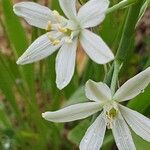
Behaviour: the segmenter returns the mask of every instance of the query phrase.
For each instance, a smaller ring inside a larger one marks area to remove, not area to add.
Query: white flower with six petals
[[[50,55],[54,52],[59,48],[60,49],[57,55],[56,62],[56,83],[58,88],[61,89],[68,85],[73,76],[75,65],[76,51],[78,43],[78,38],[83,48],[89,57],[94,61],[99,64],[104,64],[114,59],[114,55],[109,48],[101,38],[87,29],[88,28],[96,26],[102,22],[105,17],[105,13],[109,5],[109,0],[91,0],[81,7],[77,14],[76,5],[76,0],[59,0],[60,5],[64,13],[68,19],[66,19],[60,15],[57,11],[52,11],[48,8],[32,2],[24,2],[18,3],[14,5],[14,12],[19,16],[24,18],[29,24],[39,28],[46,29],[47,33],[41,36],[36,40],[32,43],[22,56],[18,59],[17,64],[26,64],[34,62],[42,59]]]
[[[80,150],[99,150],[102,145],[106,129],[107,128],[112,130],[117,146],[119,150],[136,150],[128,125],[129,125],[134,132],[145,140],[150,142],[150,119],[137,112],[126,107],[118,103],[129,100],[135,97],[149,85],[150,81],[150,67],[145,70],[132,78],[123,84],[116,92],[112,97],[111,90],[106,84],[101,82],[97,83],[91,80],[86,83],[85,92],[88,99],[93,102],[88,102],[77,104],[72,105],[57,111],[51,112],[46,112],[42,114],[43,118],[49,121],[58,122],[67,122],[82,119],[100,111],[102,111],[101,113],[87,130],[83,138],[80,143]]]

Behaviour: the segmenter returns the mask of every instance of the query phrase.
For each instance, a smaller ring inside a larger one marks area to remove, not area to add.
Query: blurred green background
[[[16,16],[13,12],[13,4],[17,2],[21,2],[21,0],[0,0],[0,150],[74,150],[78,149],[78,145],[90,123],[91,118],[80,121],[62,124],[58,124],[46,121],[41,117],[41,113],[50,110],[56,110],[66,105],[86,100],[83,87],[85,83],[88,79],[92,79],[96,81],[102,81],[111,63],[104,66],[96,64],[89,59],[88,58],[80,47],[78,49],[76,71],[70,84],[60,92],[56,87],[55,80],[55,59],[57,52],[42,61],[30,65],[20,66],[16,65],[16,60],[36,38],[45,32],[39,29],[30,26],[22,19]],[[103,23],[98,27],[91,29],[101,36],[110,47],[115,54],[117,51],[123,32],[128,13],[133,9],[131,23],[133,23],[133,29],[129,27],[130,33],[126,34],[127,41],[125,47],[128,52],[119,77],[120,85],[128,79],[150,65],[150,8],[147,8],[141,20],[137,23],[139,11],[145,2],[145,0],[138,1],[134,4],[108,13]],[[136,110],[148,117],[150,117],[150,85],[145,91],[133,100],[124,104]],[[108,130],[104,141],[102,150],[115,150],[117,149],[110,131]],[[150,150],[150,143],[144,141],[133,133],[134,142],[138,150]],[[62,14],[59,5],[58,0],[33,0],[52,9],[55,9]],[[110,0],[110,7],[120,2],[120,0]],[[85,2],[84,0],[80,2]]]

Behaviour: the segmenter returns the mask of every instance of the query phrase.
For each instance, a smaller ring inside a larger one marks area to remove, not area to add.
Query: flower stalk
[[[138,3],[132,6],[128,9],[128,11],[125,23],[123,29],[121,39],[114,62],[112,67],[114,68],[114,71],[111,67],[111,70],[113,70],[113,73],[111,81],[111,86],[112,94],[114,94],[116,89],[116,86],[118,81],[118,77],[120,70],[120,69],[127,57],[129,47],[131,39],[133,36],[133,34],[132,34],[135,28],[137,20],[138,20],[138,16],[140,12],[141,4],[142,6],[142,1],[138,1]],[[108,72],[111,73],[112,75],[112,72]]]
[[[107,14],[111,13],[119,9],[121,9],[128,6],[133,4],[137,2],[139,0],[122,0],[121,2],[109,8],[106,13]]]

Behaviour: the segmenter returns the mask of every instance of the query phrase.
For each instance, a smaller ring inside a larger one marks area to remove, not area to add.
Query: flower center
[[[58,12],[54,10],[53,13],[54,17],[56,21],[57,22],[53,23],[50,21],[47,22],[46,28],[45,28],[47,32],[54,31],[56,31],[61,34],[61,39],[59,38],[59,39],[51,36],[48,34],[49,36],[48,37],[50,41],[54,46],[59,44],[61,40],[62,38],[63,39],[65,43],[71,43],[74,37],[78,35],[79,31],[77,29],[73,29],[76,24],[71,21],[65,20]]]
[[[113,102],[114,103],[111,103],[105,106],[104,111],[105,109],[105,114],[107,123],[107,127],[108,129],[112,129],[113,122],[116,117],[118,114],[118,108],[117,104]]]

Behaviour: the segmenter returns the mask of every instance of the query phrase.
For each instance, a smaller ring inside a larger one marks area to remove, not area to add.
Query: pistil
[[[105,105],[104,109],[106,118],[107,126],[108,129],[112,129],[113,125],[113,122],[116,117],[118,114],[118,108],[117,104],[113,101],[111,101],[106,105]]]
[[[112,108],[108,111],[106,111],[107,124],[107,128],[110,129],[112,129],[113,121],[117,115],[118,111],[117,109],[113,108]]]

